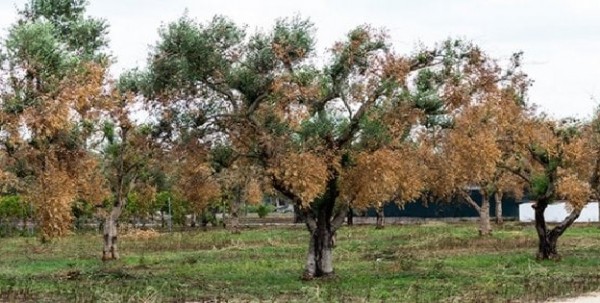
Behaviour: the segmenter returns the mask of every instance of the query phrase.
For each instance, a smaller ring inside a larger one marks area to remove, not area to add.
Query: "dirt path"
[[[563,299],[557,299],[548,301],[548,303],[599,303],[600,301],[600,292],[595,292],[586,295],[575,298]]]

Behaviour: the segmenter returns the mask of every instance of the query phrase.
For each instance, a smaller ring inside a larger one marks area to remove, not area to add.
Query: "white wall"
[[[547,222],[561,222],[569,215],[565,207],[565,202],[556,202],[556,203],[549,205],[545,212],[545,217]],[[589,202],[584,208],[576,222],[599,222],[599,202]],[[534,213],[534,209],[531,207],[534,203],[523,203],[519,205],[519,222],[531,222],[535,220]]]

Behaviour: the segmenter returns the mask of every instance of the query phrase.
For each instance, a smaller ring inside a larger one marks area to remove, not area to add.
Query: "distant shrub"
[[[258,206],[256,211],[259,217],[259,218],[263,218],[267,216],[270,213],[274,211],[274,209],[272,205],[263,205],[265,204]]]

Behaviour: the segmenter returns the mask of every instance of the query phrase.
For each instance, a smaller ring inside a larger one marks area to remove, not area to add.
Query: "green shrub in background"
[[[259,217],[259,218],[263,218],[267,216],[269,213],[273,212],[275,208],[271,205],[267,205],[263,204],[259,206],[258,206],[256,211]]]
[[[25,230],[27,219],[31,217],[31,208],[29,204],[21,199],[20,195],[8,195],[0,197],[0,235],[4,236],[13,234],[11,233],[16,230],[20,222],[22,222],[22,229]]]
[[[20,195],[8,195],[0,197],[0,218],[5,219],[20,219],[27,218],[30,214],[29,205],[21,201]]]

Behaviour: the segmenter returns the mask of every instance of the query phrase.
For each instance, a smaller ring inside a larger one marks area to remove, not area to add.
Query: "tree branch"
[[[531,182],[530,177],[525,174],[521,168],[517,169],[508,166],[504,164],[500,163],[498,166],[503,169],[505,169],[511,173],[512,173],[524,180],[527,184],[531,184]]]
[[[481,208],[471,197],[466,191],[462,190],[459,191],[460,196],[464,199],[464,201],[471,205],[472,207],[476,209],[477,212],[481,212]]]
[[[360,121],[370,108],[381,95],[381,87],[376,90],[376,91],[359,109],[353,117],[350,117],[350,122],[347,133],[345,133],[337,140],[336,144],[338,147],[342,147],[349,143],[352,138],[359,129]]]
[[[550,232],[550,237],[555,237],[557,238],[561,236],[567,228],[571,226],[579,216],[581,212],[581,209],[574,209],[560,224],[553,228]]]
[[[269,92],[265,92],[260,95],[254,100],[252,102],[248,108],[248,109],[246,113],[247,116],[251,116],[258,107],[263,100],[269,95]]]
[[[317,229],[317,222],[315,217],[313,213],[310,211],[301,207],[307,228],[312,235]]]
[[[342,94],[341,93],[340,97],[348,113],[349,120],[351,117],[352,119],[353,113],[347,101],[345,96]]]
[[[336,213],[331,223],[332,231],[334,232],[341,227],[347,215],[349,208],[350,207],[346,204],[347,205],[342,206],[338,213]]]
[[[234,96],[232,92],[224,89],[220,87],[216,84],[212,83],[206,79],[205,78],[204,84],[214,91],[224,96],[229,100],[232,105],[234,112],[238,112],[238,105]]]

